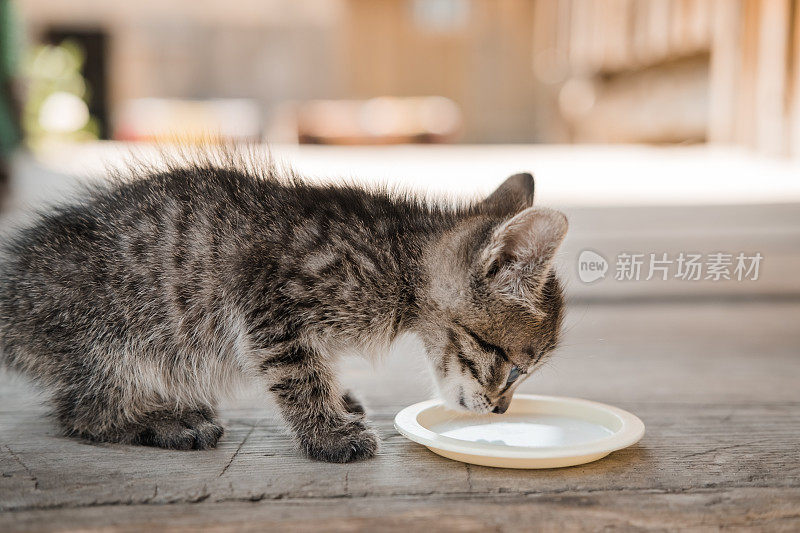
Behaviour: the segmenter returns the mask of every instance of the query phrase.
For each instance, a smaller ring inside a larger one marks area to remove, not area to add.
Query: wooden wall
[[[439,95],[449,97],[461,106],[465,120],[462,142],[544,142],[564,139],[560,134],[561,120],[550,94],[533,74],[531,41],[534,29],[534,0],[473,0],[465,2],[467,9],[464,23],[444,30],[428,28],[414,19],[414,2],[407,0],[346,0],[345,41],[344,51],[347,92],[357,97],[388,95],[410,96]]]

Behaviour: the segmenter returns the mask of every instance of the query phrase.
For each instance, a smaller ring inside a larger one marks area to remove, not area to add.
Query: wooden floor
[[[373,365],[357,359],[347,359],[341,368],[346,384],[361,393],[384,442],[377,458],[357,464],[333,465],[310,461],[298,455],[269,401],[254,389],[227,403],[221,412],[227,431],[216,451],[180,452],[116,445],[97,445],[60,437],[31,386],[10,375],[0,376],[0,531],[96,529],[130,531],[167,530],[414,531],[649,530],[717,530],[721,528],[800,531],[800,250],[800,206],[772,206],[573,210],[570,236],[560,266],[569,283],[571,299],[564,343],[549,365],[523,385],[521,392],[575,396],[617,405],[640,416],[648,429],[641,443],[585,466],[543,471],[517,471],[471,466],[441,458],[398,435],[391,423],[398,409],[430,397],[430,386],[418,344],[411,339],[401,344],[384,363]],[[752,283],[604,282],[583,286],[574,275],[575,256],[586,247],[612,258],[619,251],[759,251],[765,256],[761,280]]]
[[[791,531],[800,529],[800,304],[796,302],[755,302],[738,304],[678,304],[574,305],[570,313],[570,330],[560,355],[541,374],[525,384],[523,391],[578,396],[614,404],[640,415],[648,429],[641,443],[590,465],[546,471],[517,471],[471,466],[444,459],[401,437],[392,427],[393,416],[401,407],[427,397],[423,364],[412,342],[376,369],[356,360],[345,363],[346,382],[362,393],[384,441],[379,457],[362,463],[335,466],[300,458],[272,409],[254,394],[223,410],[227,433],[215,451],[179,452],[115,445],[98,445],[62,438],[34,402],[28,387],[4,377],[0,397],[0,531],[113,527],[133,531],[165,527],[272,528],[280,530],[411,530],[422,527],[474,531],[611,527],[630,529],[753,527]]]

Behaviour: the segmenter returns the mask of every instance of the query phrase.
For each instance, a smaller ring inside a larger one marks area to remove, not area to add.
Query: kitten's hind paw
[[[351,413],[356,414],[364,415],[366,411],[362,403],[351,391],[348,391],[343,394],[342,399],[346,410]]]
[[[299,439],[304,452],[313,459],[321,461],[337,463],[346,463],[370,458],[374,456],[378,449],[379,438],[376,432],[359,421],[351,421],[340,426],[328,429],[325,433],[318,433],[312,439],[307,435],[301,435]]]
[[[182,450],[202,450],[216,447],[219,440],[225,431],[213,418],[209,413],[200,411],[188,411],[179,414],[171,413],[158,413],[151,416],[146,424],[146,428],[138,435],[134,442],[142,445]]]

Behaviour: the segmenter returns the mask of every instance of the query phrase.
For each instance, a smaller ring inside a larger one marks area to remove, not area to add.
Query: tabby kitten
[[[387,346],[402,332],[417,333],[424,342],[438,387],[448,406],[480,413],[505,411],[515,388],[556,345],[562,316],[562,293],[550,263],[568,228],[563,213],[531,207],[535,182],[529,174],[513,175],[485,200],[458,207],[428,202],[406,195],[348,185],[311,185],[270,165],[259,174],[236,165],[204,162],[140,172],[137,178],[94,190],[83,201],[54,209],[6,242],[0,268],[0,347],[7,365],[34,378],[52,392],[55,415],[68,435],[94,440],[186,449],[214,448],[223,431],[214,414],[217,402],[240,376],[259,378],[274,398],[304,453],[320,461],[345,462],[372,457],[378,448],[378,434],[367,424],[361,403],[340,388],[332,370],[337,354],[354,346],[370,352]]]

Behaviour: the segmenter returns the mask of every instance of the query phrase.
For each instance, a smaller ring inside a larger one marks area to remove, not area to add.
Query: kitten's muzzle
[[[492,413],[497,414],[501,414],[505,413],[510,405],[511,401],[511,394],[507,394],[499,398],[495,406],[492,411]]]

